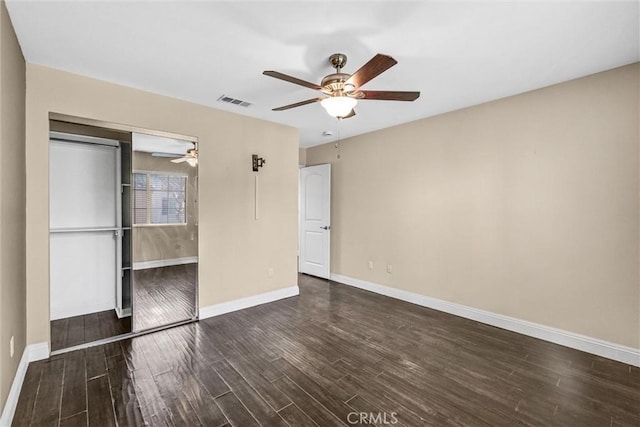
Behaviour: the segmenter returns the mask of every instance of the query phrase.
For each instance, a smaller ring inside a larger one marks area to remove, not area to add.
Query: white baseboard
[[[49,347],[47,342],[43,342],[27,346],[24,350],[16,372],[4,407],[0,419],[0,427],[7,427],[11,426],[23,383],[29,363],[35,361],[45,359],[49,357]]]
[[[199,262],[198,261],[198,256],[192,257],[187,257],[168,259],[154,260],[150,261],[138,262],[134,262],[132,266],[132,270],[138,270],[163,267],[179,265],[195,263]]]
[[[50,351],[48,342],[42,342],[40,343],[32,344],[27,346],[26,350],[28,349],[29,353],[29,357],[28,361],[31,362],[47,359],[50,355]]]
[[[474,308],[378,284],[350,277],[332,273],[330,279],[337,282],[433,309],[526,335],[628,364],[640,367],[640,349],[632,348],[579,334],[535,323]]]
[[[130,308],[119,309],[117,306],[115,310],[118,319],[126,318],[124,317],[130,317],[132,314],[132,309]]]
[[[199,313],[200,320],[228,313],[263,304],[299,295],[299,289],[297,285],[244,298],[200,308]]]

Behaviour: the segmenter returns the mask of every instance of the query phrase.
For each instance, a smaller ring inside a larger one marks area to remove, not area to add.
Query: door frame
[[[331,254],[331,168],[330,163],[300,167],[298,173],[298,273],[309,274],[329,280],[331,273],[331,264],[330,260]],[[326,190],[327,200],[326,220],[324,236],[326,243],[325,263],[326,267],[326,277],[323,275],[316,275],[302,271],[304,256],[303,242],[305,229],[303,225],[303,188],[302,175],[304,170],[314,168],[319,168],[324,167],[328,168],[328,186]]]
[[[70,115],[53,112],[49,112],[49,130],[48,135],[54,132],[51,128],[51,121],[61,122],[64,124],[77,125],[94,128],[98,128],[99,130],[129,133],[135,132],[164,137],[184,140],[194,143],[197,149],[199,141],[198,137],[133,126],[119,123]],[[47,328],[48,334],[47,341],[49,357],[56,355],[100,345],[124,340],[198,321],[199,319],[199,282],[197,282],[195,293],[195,313],[194,318],[153,328],[138,332],[131,332],[82,344],[58,350],[51,351],[51,339],[50,328],[51,320],[48,321],[49,327]],[[196,200],[199,200],[199,179],[196,182]],[[92,137],[83,132],[81,138],[95,138],[100,139],[100,137]],[[196,203],[196,218],[199,218],[199,203]],[[47,306],[47,318],[50,318],[50,300]],[[52,292],[50,279],[47,284],[48,293]],[[196,274],[199,278],[199,262],[198,265],[198,270]],[[201,249],[198,245],[198,253]],[[48,246],[47,250],[51,250]]]

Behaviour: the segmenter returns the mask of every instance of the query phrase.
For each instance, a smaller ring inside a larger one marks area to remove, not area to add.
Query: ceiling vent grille
[[[222,94],[217,100],[217,101],[236,105],[243,107],[248,107],[252,105],[250,102],[245,101],[227,96],[228,95]]]

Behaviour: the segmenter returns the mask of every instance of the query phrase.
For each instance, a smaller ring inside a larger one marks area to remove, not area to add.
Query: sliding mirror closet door
[[[50,242],[50,299],[51,349],[55,351],[131,332],[130,309],[123,306],[123,294],[129,293],[128,289],[123,292],[122,258],[122,210],[121,165],[123,146],[128,150],[131,144],[113,140],[81,135],[52,132],[50,136],[49,154]]]
[[[134,133],[132,137],[132,196],[133,242],[132,246],[133,272],[133,331],[138,332],[197,318],[197,273],[198,251],[197,194],[197,152],[195,143],[181,140]]]

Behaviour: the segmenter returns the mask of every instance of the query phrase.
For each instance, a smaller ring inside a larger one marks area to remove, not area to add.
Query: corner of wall
[[[18,375],[21,364],[20,355],[24,353],[26,342],[26,276],[25,161],[25,114],[26,80],[25,61],[7,9],[4,1],[0,1],[0,231],[2,237],[0,241],[0,406],[4,407],[13,383]],[[14,353],[12,357],[8,353],[9,341],[13,341]]]
[[[640,63],[635,63],[529,92],[346,139],[340,142],[340,155],[332,142],[307,149],[307,165],[332,163],[332,208],[331,265],[334,273],[507,316],[636,349],[640,347],[640,234],[639,99]],[[607,312],[606,322],[592,313]],[[367,267],[370,260],[376,260],[376,268]],[[383,267],[393,263],[393,274]]]
[[[300,147],[299,150],[299,160],[298,162],[299,166],[306,166],[307,162],[307,149],[303,147]]]

